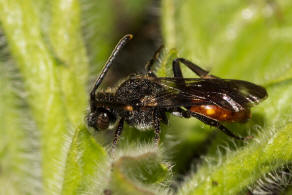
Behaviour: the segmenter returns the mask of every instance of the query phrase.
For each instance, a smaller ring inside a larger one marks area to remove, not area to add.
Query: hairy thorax
[[[144,78],[133,78],[128,80],[121,84],[116,93],[117,100],[125,105],[119,110],[119,114],[126,119],[127,123],[141,130],[145,130],[149,129],[153,127],[153,113],[155,108],[156,102],[155,95],[159,93],[163,89],[159,84],[155,83],[148,79]],[[147,102],[147,106],[145,106]]]

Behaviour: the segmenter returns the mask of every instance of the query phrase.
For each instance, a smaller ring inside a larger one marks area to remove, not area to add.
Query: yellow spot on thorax
[[[123,108],[127,111],[133,111],[133,107],[130,105],[128,105]]]

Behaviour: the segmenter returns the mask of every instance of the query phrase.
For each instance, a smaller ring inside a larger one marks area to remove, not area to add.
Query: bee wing
[[[196,78],[190,79],[186,78],[174,78],[162,77],[160,78],[155,78],[154,81],[162,86],[163,90],[159,91],[156,95],[155,100],[159,106],[164,107],[190,106],[194,105],[211,104],[217,105],[224,108],[237,112],[243,110],[252,106],[253,105],[258,103],[267,97],[267,91],[262,87],[257,85],[246,81],[239,80],[219,79],[221,78],[207,79]]]

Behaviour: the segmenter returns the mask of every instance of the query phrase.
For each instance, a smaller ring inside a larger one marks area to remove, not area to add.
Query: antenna
[[[132,34],[128,34],[121,38],[120,40],[116,46],[115,47],[107,61],[102,71],[99,76],[95,82],[95,83],[90,93],[90,99],[91,101],[95,99],[95,93],[98,88],[102,82],[111,65],[113,64],[113,62],[122,48],[133,38],[133,36]]]

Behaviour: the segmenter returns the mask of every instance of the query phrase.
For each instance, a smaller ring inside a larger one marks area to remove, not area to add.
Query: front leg
[[[123,118],[121,119],[120,120],[116,130],[114,134],[114,139],[112,145],[112,152],[114,152],[117,144],[118,144],[119,140],[121,134],[123,129],[124,120]]]
[[[159,114],[157,110],[154,110],[153,115],[154,130],[155,136],[154,141],[156,146],[158,146],[160,141],[160,131],[161,133],[160,127],[160,123]]]

